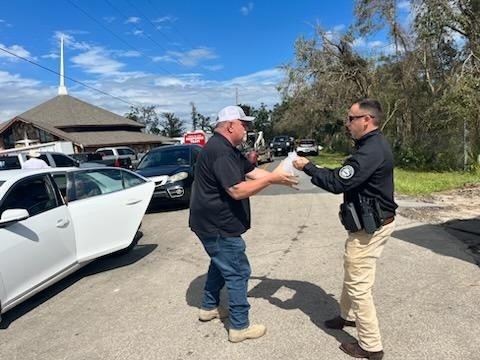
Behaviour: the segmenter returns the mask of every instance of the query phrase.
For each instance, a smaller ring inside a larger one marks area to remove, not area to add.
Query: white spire
[[[63,50],[63,44],[64,38],[62,34],[61,38],[60,57],[60,83],[58,89],[58,95],[68,95],[67,90],[64,84],[64,69]]]

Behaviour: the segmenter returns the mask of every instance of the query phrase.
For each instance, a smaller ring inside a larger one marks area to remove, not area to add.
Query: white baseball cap
[[[30,150],[28,153],[28,156],[32,158],[37,158],[41,156],[41,155],[38,151],[34,150]]]
[[[240,106],[227,106],[220,110],[218,114],[218,117],[216,121],[217,124],[224,121],[240,120],[243,121],[252,121],[256,118],[251,116],[246,116],[243,110]]]

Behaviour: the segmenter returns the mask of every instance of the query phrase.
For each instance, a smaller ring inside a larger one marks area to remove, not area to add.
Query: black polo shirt
[[[375,198],[379,201],[380,207],[385,218],[387,218],[395,215],[397,205],[394,200],[394,161],[392,152],[389,144],[382,134],[377,129],[366,134],[355,142],[356,147],[355,151],[344,163],[341,167],[335,169],[319,168],[310,163],[305,166],[304,170],[308,175],[312,176],[312,183],[332,193],[344,193],[344,202],[354,202],[358,212],[358,195],[360,194],[367,198]]]
[[[250,228],[250,208],[249,199],[235,200],[227,193],[226,189],[245,180],[245,175],[256,168],[243,156],[239,150],[235,147],[222,135],[215,133],[208,141],[201,152],[196,164],[195,175],[190,203],[190,210],[189,225],[193,232],[204,234],[219,234],[223,236],[239,236]]]

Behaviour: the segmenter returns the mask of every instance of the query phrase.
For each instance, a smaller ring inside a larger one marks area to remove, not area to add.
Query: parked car
[[[199,145],[185,144],[183,145],[171,145],[155,148],[146,153],[143,157],[136,170],[139,174],[155,182],[155,190],[152,199],[153,202],[158,201],[171,201],[183,203],[190,203],[191,188],[194,178],[194,169],[196,161],[202,149]]]
[[[84,152],[80,153],[75,153],[70,156],[80,162],[80,164],[87,163],[94,163],[101,164],[105,166],[118,167],[129,169],[133,169],[132,161],[130,157],[120,158],[104,158],[100,152]]]
[[[41,152],[39,158],[43,160],[51,167],[82,167],[80,168],[98,167],[99,164],[91,162],[86,162],[82,163],[68,155],[62,153],[56,152]],[[0,154],[0,170],[22,169],[24,163],[28,160],[27,153],[19,153],[17,154]]]
[[[296,151],[297,154],[303,156],[310,155],[317,156],[319,148],[317,143],[316,140],[312,139],[300,139]]]
[[[96,150],[95,152],[101,154],[103,160],[121,160],[127,158],[131,159],[131,163],[134,166],[138,164],[138,157],[134,150],[128,147],[124,146],[118,147],[103,147]]]
[[[0,172],[0,284],[0,314],[11,308],[93,260],[101,256],[132,247],[137,239],[136,234],[153,192],[154,183],[130,171],[116,168],[101,167],[93,169],[56,168],[27,171],[21,170],[8,170]]]
[[[270,144],[270,149],[272,153],[276,156],[286,155],[293,150],[294,143],[292,138],[286,135],[278,135],[280,136],[275,136],[272,140]]]

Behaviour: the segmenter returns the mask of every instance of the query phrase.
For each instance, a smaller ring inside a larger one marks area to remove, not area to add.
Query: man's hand
[[[298,170],[303,170],[306,165],[310,162],[307,158],[303,157],[298,157],[297,159],[293,161],[293,166]]]
[[[270,173],[270,181],[272,184],[276,184],[289,186],[294,188],[296,187],[293,186],[298,184],[298,176],[295,176],[286,172],[279,165],[274,171]]]

